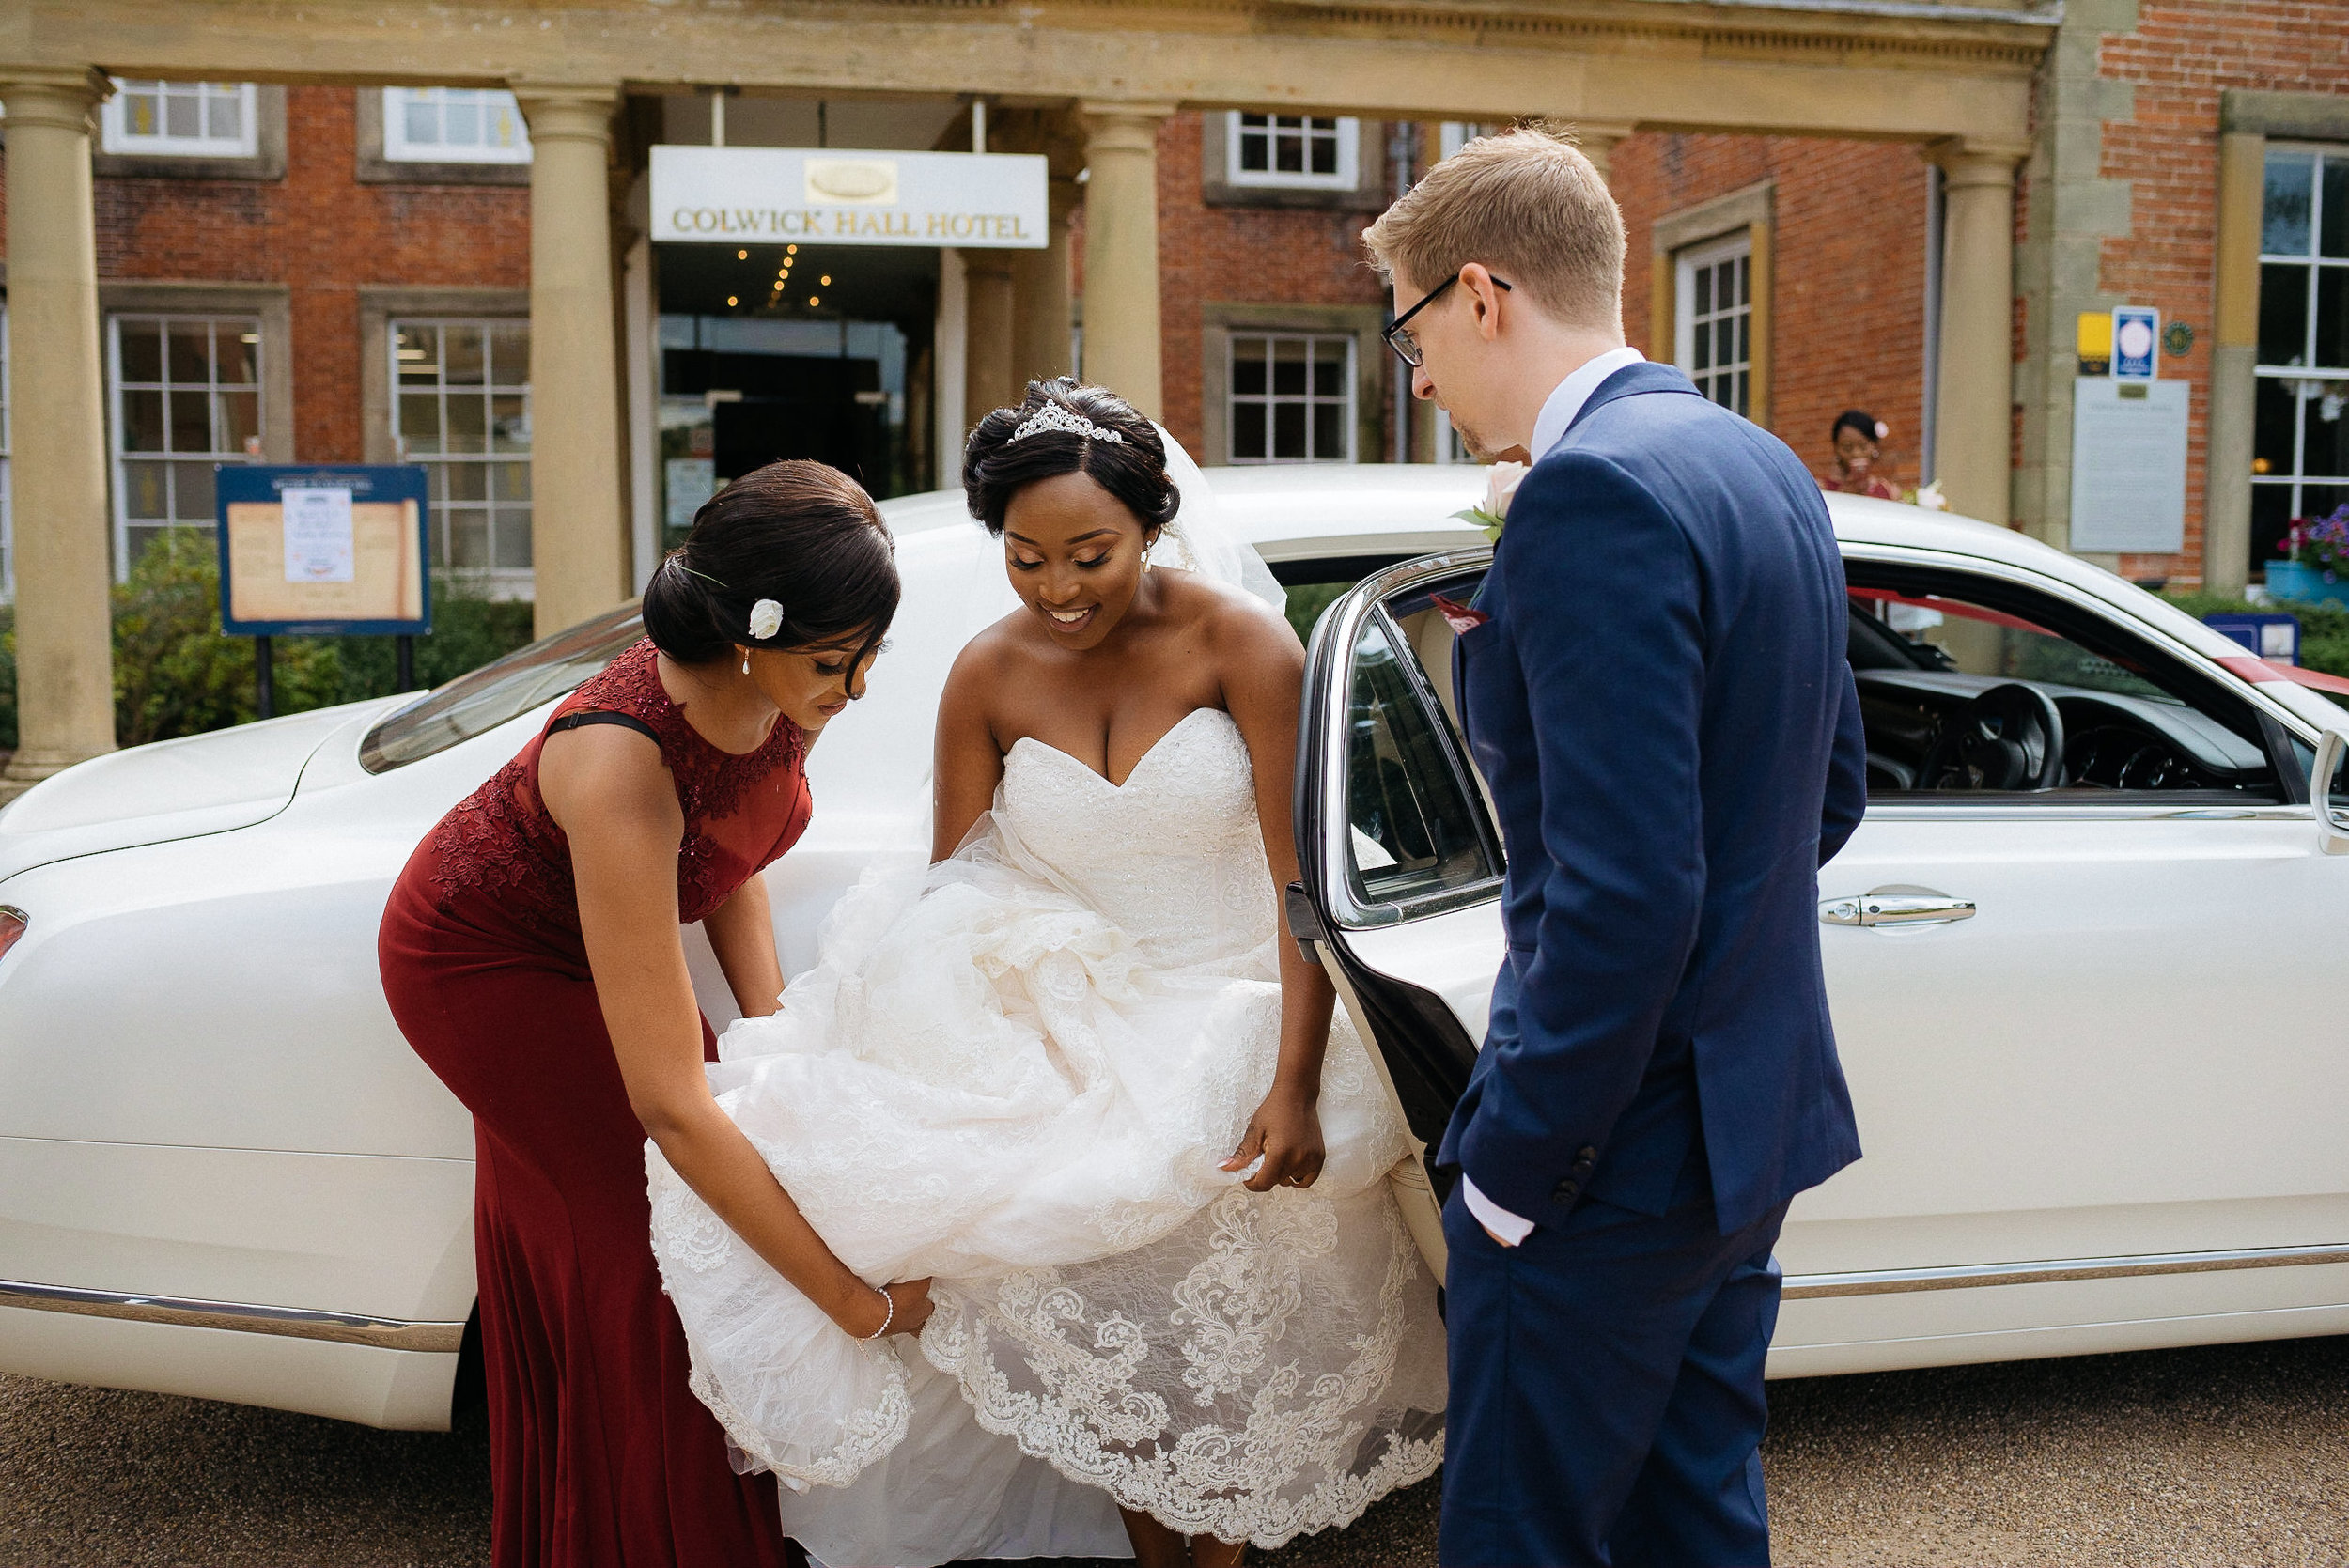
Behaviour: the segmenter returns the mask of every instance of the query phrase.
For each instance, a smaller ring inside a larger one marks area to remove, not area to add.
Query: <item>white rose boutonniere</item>
[[[1452,515],[1479,526],[1490,540],[1496,544],[1505,525],[1508,511],[1517,490],[1529,470],[1526,464],[1504,461],[1494,463],[1487,468],[1487,489],[1484,502]]]

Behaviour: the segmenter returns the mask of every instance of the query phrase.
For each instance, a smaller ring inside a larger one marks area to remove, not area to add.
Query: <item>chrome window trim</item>
[[[1366,578],[1338,602],[1315,636],[1330,638],[1332,681],[1326,700],[1341,704],[1341,719],[1322,725],[1322,889],[1330,920],[1343,930],[1385,928],[1498,898],[1503,880],[1496,876],[1464,887],[1406,900],[1362,904],[1354,899],[1348,835],[1328,830],[1330,824],[1349,823],[1346,796],[1350,733],[1342,714],[1351,696],[1351,653],[1367,623],[1383,615],[1384,599],[1406,586],[1489,564],[1492,547],[1483,544],[1399,563]]]
[[[2318,1244],[2269,1249],[2247,1249],[2061,1260],[1999,1265],[1968,1265],[1909,1269],[1788,1275],[1781,1293],[1787,1301],[1999,1286],[2164,1276],[2275,1267],[2349,1264],[2349,1244]]]
[[[2259,803],[2242,805],[2155,806],[2130,802],[2108,806],[2083,802],[2033,804],[1940,806],[1920,801],[1880,803],[1871,800],[1866,812],[1866,820],[1910,821],[1968,820],[2072,822],[2117,822],[2170,819],[2192,821],[2273,820],[2308,822],[2310,811],[2303,806]]]
[[[0,1280],[0,1307],[253,1333],[412,1352],[453,1353],[460,1348],[466,1325],[462,1322],[418,1322],[277,1306],[214,1301]]]

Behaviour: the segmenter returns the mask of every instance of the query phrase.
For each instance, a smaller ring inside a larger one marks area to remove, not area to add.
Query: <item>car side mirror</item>
[[[2349,757],[2349,736],[2329,729],[2321,735],[2310,776],[2310,796],[2318,828],[2320,846],[2326,855],[2349,854],[2349,780],[2344,780],[2344,759]]]

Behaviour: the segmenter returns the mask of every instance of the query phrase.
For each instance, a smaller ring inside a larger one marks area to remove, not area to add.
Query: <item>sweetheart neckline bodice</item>
[[[1216,714],[1225,719],[1237,733],[1237,725],[1225,709],[1203,706],[1190,710],[1148,747],[1136,760],[1123,782],[1113,781],[1065,750],[1032,736],[1019,737],[1005,754],[1007,759],[1022,746],[1032,746],[1066,761],[1114,792],[1122,793],[1131,786],[1153,758],[1195,719],[1206,714]]]

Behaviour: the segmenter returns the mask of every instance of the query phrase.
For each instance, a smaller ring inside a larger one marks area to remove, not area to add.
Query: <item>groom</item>
[[[1856,1126],[1828,1022],[1819,958],[1816,870],[1856,829],[1864,806],[1864,738],[1845,650],[1844,577],[1819,489],[1785,445],[1624,344],[1619,310],[1625,240],[1618,210],[1590,161],[1554,134],[1526,128],[1470,143],[1392,207],[1364,235],[1399,313],[1389,339],[1474,453],[1524,448],[1531,460],[1475,605],[1452,608],[1457,695],[1507,848],[1506,958],[1493,991],[1488,1037],[1437,1157],[1460,1175],[1446,1206],[1451,1388],[1440,1545],[1444,1564],[1734,1565],[1768,1561],[1760,1446],[1766,1419],[1763,1370],[1781,1290],[1772,1250],[1790,1199],[1859,1157]]]

